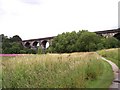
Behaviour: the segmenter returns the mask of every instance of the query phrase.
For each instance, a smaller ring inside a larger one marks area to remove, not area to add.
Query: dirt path
[[[103,60],[107,61],[112,67],[114,75],[114,79],[111,86],[110,85],[109,90],[120,90],[120,71],[117,65],[111,61],[106,59],[107,58],[105,58],[101,56],[100,56]]]

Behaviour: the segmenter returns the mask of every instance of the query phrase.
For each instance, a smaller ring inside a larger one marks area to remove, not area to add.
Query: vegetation
[[[50,51],[49,52],[60,53],[64,53],[79,52],[95,51],[97,51],[98,50],[112,48],[116,48],[120,47],[120,41],[117,39],[113,37],[105,38],[101,36],[96,34],[97,33],[90,32],[83,30],[82,31],[76,32],[74,31],[70,33],[70,32],[63,33],[58,35],[58,36],[54,38],[52,44],[49,48]]]
[[[98,51],[98,53],[109,60],[111,60],[113,62],[120,68],[120,48],[115,48],[117,49],[112,48],[114,49],[106,49]]]
[[[53,54],[33,55],[18,56],[10,58],[8,58],[4,57],[4,60],[2,62],[3,71],[2,72],[3,75],[2,80],[3,80],[2,87],[5,88],[28,88],[26,87],[33,88],[77,88],[108,88],[110,85],[113,79],[113,76],[111,66],[106,62],[100,59],[98,55],[95,53],[91,52],[87,53],[88,52],[84,53],[80,53],[62,54]]]
[[[53,39],[52,44],[46,51],[50,53],[52,52],[53,53],[67,53],[78,52],[82,52],[95,51],[103,49],[116,48],[120,47],[120,43],[119,39],[117,39],[113,37],[105,38],[92,32],[88,32],[87,30],[83,30],[78,32],[72,31],[74,32],[68,32],[60,34]],[[37,54],[44,53],[42,52],[44,51],[39,48],[36,49],[36,50],[29,48],[24,48],[21,42],[22,42],[22,39],[17,35],[14,36],[9,38],[8,37],[3,35],[2,33],[0,36],[1,38],[2,36],[2,45],[0,42],[1,49],[0,47],[0,51],[2,51],[2,53],[7,54],[7,53],[14,54],[12,53],[17,54],[32,54],[30,53],[34,54],[39,53]],[[119,38],[118,37],[119,35],[115,37]],[[46,53],[45,50],[44,52]]]
[[[114,36],[114,37],[118,39],[119,41],[120,39],[120,33],[119,33]],[[119,29],[120,29],[120,28],[119,27]]]
[[[6,36],[5,37],[3,33],[2,35],[1,33],[0,38],[2,38],[2,44],[0,41],[0,53],[7,54],[23,54],[34,53],[32,54],[37,53],[33,50],[28,48],[24,48],[22,44],[22,39],[17,35],[14,36],[9,38]]]

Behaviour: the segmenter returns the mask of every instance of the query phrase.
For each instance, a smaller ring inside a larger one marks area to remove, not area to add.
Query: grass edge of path
[[[88,88],[109,88],[110,84],[111,85],[114,78],[114,76],[111,65],[106,61],[102,61],[104,65],[104,71],[101,77],[100,75],[97,80],[91,82],[90,80],[91,84],[88,84]],[[88,81],[88,83],[89,83],[89,82]]]

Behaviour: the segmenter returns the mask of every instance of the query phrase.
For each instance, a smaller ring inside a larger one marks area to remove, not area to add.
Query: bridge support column
[[[46,53],[46,42],[45,44],[41,41],[39,41],[39,49],[43,50],[42,51],[42,53]]]
[[[32,44],[34,43],[34,41],[30,43],[31,49],[32,49],[37,51],[37,46]]]

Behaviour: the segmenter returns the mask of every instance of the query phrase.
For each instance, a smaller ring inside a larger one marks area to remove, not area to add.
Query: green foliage
[[[38,50],[37,54],[42,54],[42,48],[39,47]]]
[[[0,35],[2,38],[2,48],[1,46],[2,50],[2,53],[6,54],[10,53],[13,54],[14,53],[19,54],[21,49],[23,48],[20,42],[13,41],[18,39],[15,39],[16,37],[19,38],[20,41],[20,37],[18,36],[13,37],[15,36],[12,37],[14,38],[8,38],[7,36],[3,36],[5,35],[3,34]]]
[[[53,48],[52,47],[48,47],[46,50],[46,53],[52,53]]]
[[[36,54],[36,50],[27,48],[22,49],[27,53],[25,54]]]
[[[24,50],[20,50],[20,54],[26,54],[26,51]]]
[[[29,48],[24,48],[22,44],[22,39],[17,35],[14,36],[9,38],[6,36],[5,37],[3,33],[2,35],[1,33],[0,38],[2,38],[2,41],[0,43],[0,53],[7,54],[30,54],[28,53],[33,54],[31,53],[35,54],[37,52],[35,50],[27,49]]]
[[[72,31],[74,32],[68,32],[60,34],[53,39],[52,41],[52,45],[50,45],[50,47],[45,50],[47,51],[43,50],[43,51],[39,49],[37,50],[39,51],[34,50],[30,48],[28,49],[29,48],[24,48],[21,42],[22,42],[22,39],[17,35],[16,35],[11,38],[11,37],[9,38],[3,34],[0,35],[1,38],[2,36],[2,43],[0,43],[0,53],[12,53],[10,54],[15,53],[17,54],[22,53],[35,53],[33,54],[38,53],[47,53],[45,52],[52,53],[50,52],[55,53],[64,53],[79,52],[83,52],[94,51],[103,49],[116,48],[120,47],[120,41],[114,37],[111,37],[105,38],[96,34],[96,33],[86,31],[88,30],[83,30],[78,32]],[[119,33],[118,35],[115,37],[119,37]]]
[[[109,48],[118,48],[120,45],[120,41],[117,39],[113,37],[108,37],[110,38],[106,38],[105,43],[106,41],[105,45],[106,49]]]
[[[113,36],[119,40],[120,40],[120,33],[116,34]]]
[[[81,34],[79,37],[77,41],[77,46],[79,47],[76,47],[80,50],[78,51],[94,51],[98,49],[97,45],[101,42],[101,37],[95,34],[96,33],[88,32],[87,31],[82,33]]]
[[[113,62],[120,68],[120,48],[115,48],[117,49],[111,49],[105,50],[107,49],[98,51],[98,53],[109,60],[111,60]]]
[[[103,72],[99,72],[98,71],[98,76],[100,73],[102,73],[102,75],[98,77],[97,76],[98,80],[96,81],[92,79],[92,82],[91,79],[88,83],[87,81],[87,87],[90,88],[97,88],[95,87],[99,88],[107,88],[104,90],[108,90],[106,89],[111,85],[111,81],[112,81],[114,77],[113,76],[113,72],[110,64],[109,64],[105,61],[101,61],[103,62],[103,66],[102,67],[106,68],[102,70],[104,71]],[[89,74],[90,78],[93,77],[91,78],[95,77],[96,78],[95,74],[96,76],[96,74],[94,71],[95,75],[94,74],[90,75]],[[90,71],[92,71],[90,68],[88,72],[90,73]],[[99,71],[100,68],[98,68],[98,70]],[[105,82],[103,82],[104,79]],[[94,66],[93,68],[95,68]],[[109,76],[109,80],[108,78]],[[92,68],[92,67],[91,66],[91,68]],[[102,86],[103,87],[101,87],[101,86]]]
[[[58,37],[55,37],[52,43],[52,46],[51,46],[53,50],[53,52],[60,52],[58,53],[71,52],[76,51],[76,49],[73,44],[75,43],[77,39],[77,35],[75,31],[74,31],[70,33],[69,32],[65,33],[61,33],[63,34],[56,36]]]
[[[11,38],[10,38],[12,42],[18,42],[23,40],[17,35],[16,35],[14,36]]]
[[[78,52],[82,52],[93,51],[99,50],[107,48],[115,48],[120,47],[120,41],[117,39],[113,37],[105,38],[96,34],[97,33],[89,32],[86,30],[81,30],[83,31],[76,32],[74,31],[70,33],[70,32],[63,33],[58,35],[58,36],[53,39],[52,46],[50,46],[51,52],[64,53]]]

